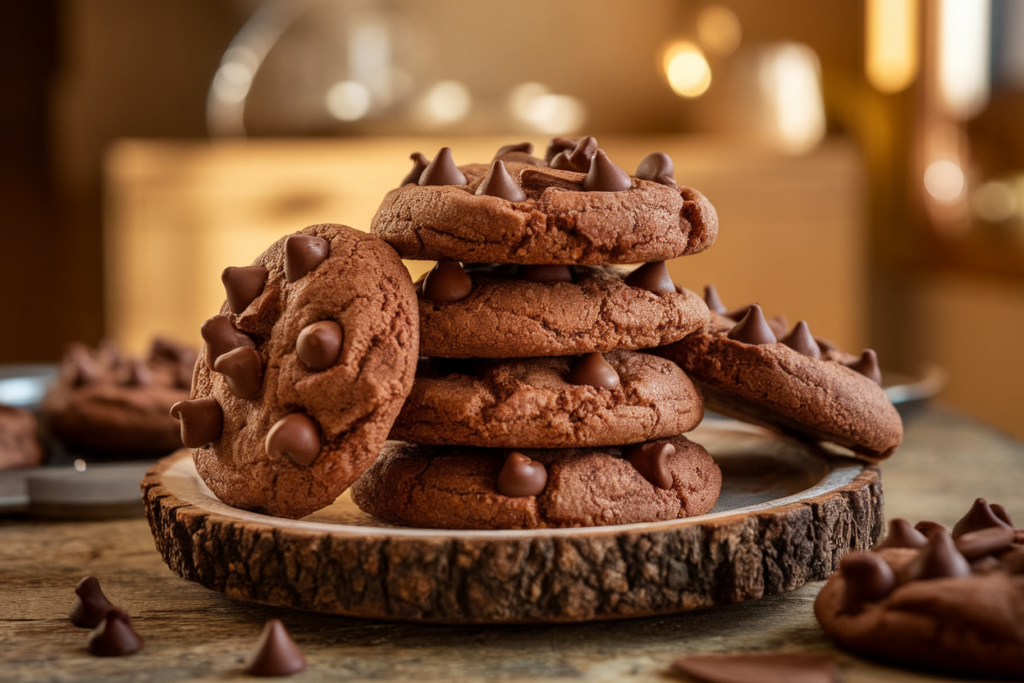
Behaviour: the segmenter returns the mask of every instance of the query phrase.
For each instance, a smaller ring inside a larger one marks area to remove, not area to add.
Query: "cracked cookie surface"
[[[554,450],[522,450],[524,455],[547,468],[547,485],[539,495],[514,497],[498,494],[497,485],[507,454],[500,449],[421,446],[389,440],[371,469],[352,487],[352,498],[363,511],[391,523],[414,527],[468,529],[526,529],[595,526],[660,521],[706,514],[714,507],[721,489],[721,471],[704,448],[680,436],[655,442],[672,444],[676,450],[665,462],[671,477],[671,487],[665,490],[651,483],[623,456],[626,447]]]

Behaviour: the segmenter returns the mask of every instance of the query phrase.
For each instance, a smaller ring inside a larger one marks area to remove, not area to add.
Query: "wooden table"
[[[651,681],[674,680],[668,666],[674,657],[690,653],[778,651],[836,651],[847,682],[941,680],[880,666],[835,650],[816,624],[811,607],[821,584],[810,585],[784,596],[676,616],[578,625],[482,627],[428,627],[411,624],[370,622],[286,611],[240,602],[180,579],[165,566],[157,554],[145,519],[58,523],[17,518],[0,520],[0,681],[170,680],[220,681],[239,678],[243,660],[269,617],[281,617],[307,657],[310,668],[295,681],[375,680],[379,681],[526,680]],[[887,515],[954,523],[977,496],[1005,504],[1012,516],[1024,520],[1024,445],[965,417],[931,408],[908,420],[905,444],[883,469]],[[85,649],[87,632],[66,621],[76,581],[89,573],[98,576],[112,601],[130,612],[147,645],[141,653],[127,658],[94,658]]]

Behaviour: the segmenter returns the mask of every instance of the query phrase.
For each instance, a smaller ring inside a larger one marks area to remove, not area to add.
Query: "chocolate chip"
[[[171,416],[181,421],[181,438],[184,445],[190,448],[202,448],[220,436],[223,428],[223,412],[215,398],[209,397],[181,401],[173,405],[170,411]]]
[[[296,354],[308,370],[315,372],[326,370],[335,364],[340,354],[343,338],[343,331],[339,324],[332,320],[324,320],[308,325],[299,333],[296,343]]]
[[[549,165],[553,168],[583,173],[588,172],[591,166],[591,159],[596,153],[598,148],[596,139],[590,135],[578,140],[573,148],[566,148],[556,154],[549,161]]]
[[[131,359],[122,364],[118,379],[118,383],[123,386],[144,388],[153,385],[153,373],[143,360],[137,359]]]
[[[869,552],[852,552],[843,557],[840,563],[840,571],[843,577],[845,586],[842,611],[849,613],[858,613],[866,602],[876,602],[888,596],[896,586],[896,577],[891,567],[880,555]]]
[[[70,622],[81,627],[93,628],[100,624],[108,612],[114,608],[102,591],[98,579],[92,576],[88,576],[81,579],[74,590],[76,596],[69,615]]]
[[[512,452],[507,457],[497,479],[496,489],[499,494],[510,497],[523,497],[540,495],[545,489],[548,477],[546,469],[543,463],[532,460],[520,452]]]
[[[710,310],[722,315],[726,315],[726,308],[719,295],[716,286],[711,284],[705,286],[704,291],[704,299],[706,304]]]
[[[228,315],[217,315],[204,322],[201,328],[201,334],[207,345],[208,352],[207,357],[207,364],[212,370],[218,357],[236,348],[243,347],[255,347],[255,344],[251,338],[235,329]]]
[[[922,533],[910,525],[908,520],[901,518],[896,518],[889,521],[888,527],[888,531],[883,541],[876,545],[874,549],[891,548],[917,548],[922,547],[927,544],[927,537]]]
[[[506,170],[504,163],[499,160],[494,160],[487,175],[474,194],[492,196],[514,202],[520,202],[527,199],[527,195]]]
[[[1015,541],[1016,533],[1014,529],[1002,526],[994,526],[964,533],[955,539],[955,545],[968,561],[975,560],[987,555],[999,552],[1010,547]]]
[[[754,304],[748,304],[728,311],[723,314],[726,318],[736,321],[740,320],[747,315]]]
[[[412,170],[404,177],[399,186],[401,187],[410,184],[419,184],[419,179],[430,163],[428,159],[420,152],[416,152],[409,156],[414,163]]]
[[[321,446],[319,431],[315,422],[305,414],[299,413],[292,413],[280,419],[268,432],[265,445],[268,455],[276,458],[287,457],[302,466],[311,466],[320,454]]]
[[[163,361],[187,365],[191,368],[195,363],[197,355],[193,348],[164,337],[155,337],[152,342],[148,356],[149,361]]]
[[[439,261],[425,277],[423,283],[423,299],[440,303],[448,303],[461,300],[469,296],[472,290],[472,280],[458,261]]]
[[[215,361],[214,370],[223,375],[230,392],[237,397],[243,399],[251,399],[261,392],[263,380],[263,364],[259,352],[249,347],[240,347],[222,355]]]
[[[291,235],[285,240],[284,272],[288,283],[293,283],[315,269],[328,257],[330,250],[330,244],[324,238],[308,235]]]
[[[644,264],[628,275],[624,280],[625,284],[646,290],[658,295],[672,294],[676,293],[676,287],[669,274],[664,261],[656,261]]]
[[[668,490],[672,488],[674,481],[673,475],[669,467],[669,459],[676,451],[674,444],[663,442],[651,442],[633,446],[629,448],[626,454],[626,460],[649,482],[657,488]]]
[[[779,341],[783,344],[803,355],[818,359],[822,358],[820,348],[810,331],[806,321],[800,320],[787,335],[783,336]]]
[[[437,154],[423,172],[419,179],[418,184],[424,186],[467,185],[467,178],[456,165],[450,148],[444,147]]]
[[[496,159],[508,154],[517,152],[532,155],[534,147],[532,143],[528,142],[519,143],[502,146],[497,152],[494,157]]]
[[[1003,563],[998,559],[991,555],[985,555],[970,562],[971,567],[973,574],[981,574],[1004,569]]]
[[[88,651],[95,656],[123,656],[132,654],[143,649],[144,641],[134,630],[129,615],[125,612],[116,608],[109,611],[98,626],[90,633],[87,644]]]
[[[838,669],[835,658],[829,655],[801,653],[763,653],[735,655],[693,655],[674,660],[672,666],[689,677],[707,683],[833,683],[838,680]]]
[[[102,369],[85,346],[77,343],[68,347],[66,354],[67,377],[70,384],[76,387],[99,383],[104,379],[104,373]]]
[[[591,157],[589,170],[583,182],[583,190],[589,192],[618,192],[628,190],[632,187],[632,181],[628,174],[612,162],[607,156],[603,150],[598,149],[595,154]]]
[[[990,507],[994,514],[1008,525],[1012,527],[1014,526],[1008,513],[1002,505],[998,504],[990,504]]]
[[[925,520],[923,520],[915,524],[914,528],[928,538],[937,533],[949,535],[948,529],[943,525],[937,522]]]
[[[760,306],[753,304],[742,319],[726,333],[729,338],[747,344],[760,345],[776,343],[776,336],[765,319]]]
[[[519,276],[524,280],[535,282],[572,282],[572,274],[569,266],[563,265],[526,265],[519,267],[518,272]]]
[[[991,527],[1003,527],[1012,529],[1012,525],[1008,524],[998,517],[986,501],[982,498],[978,498],[967,513],[954,526],[952,532],[953,538],[957,538],[963,534]]]
[[[657,152],[648,155],[642,160],[637,169],[635,176],[638,178],[654,182],[673,187],[678,187],[674,177],[674,166],[672,160],[667,154]]]
[[[907,570],[908,580],[924,580],[951,577],[965,577],[971,575],[971,567],[965,558],[957,549],[951,537],[943,533],[934,533],[929,537],[927,545],[922,548],[918,556],[909,566]]]
[[[550,164],[554,158],[561,152],[566,150],[571,151],[575,149],[579,141],[576,139],[561,137],[555,137],[550,140],[545,152],[545,160]]]
[[[881,386],[882,378],[880,368],[879,368],[877,356],[874,350],[870,349],[865,349],[859,359],[847,366],[852,369],[870,379]]]
[[[585,355],[572,369],[567,376],[567,382],[574,385],[587,385],[597,388],[614,389],[620,385],[620,379],[615,369],[607,362],[602,353],[595,352]]]
[[[222,282],[225,288],[228,307],[233,313],[238,314],[242,312],[263,292],[269,273],[267,267],[255,265],[242,267],[227,267],[222,273]]]
[[[245,672],[254,676],[284,676],[303,671],[307,668],[307,663],[302,653],[287,632],[282,622],[278,619],[270,619],[266,623],[256,647],[249,656],[245,666]]]

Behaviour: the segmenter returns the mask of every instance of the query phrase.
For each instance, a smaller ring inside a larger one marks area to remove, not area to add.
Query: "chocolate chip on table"
[[[214,364],[214,370],[223,375],[230,392],[237,397],[243,399],[251,399],[261,392],[263,380],[263,364],[259,352],[250,347],[239,347],[218,357]]]
[[[458,261],[439,261],[427,274],[423,280],[422,297],[427,300],[439,303],[449,303],[465,299],[472,292],[472,280]]]
[[[282,418],[268,431],[265,444],[268,455],[275,457],[288,457],[296,463],[303,466],[311,466],[320,454],[321,448],[321,442],[318,428],[315,422],[305,414],[299,413],[292,413]]]
[[[547,484],[548,476],[545,466],[540,462],[533,460],[521,453],[514,451],[508,455],[497,478],[496,490],[499,494],[510,497],[519,497],[536,496],[543,492]]]
[[[307,663],[302,653],[289,635],[282,622],[278,619],[270,619],[266,623],[257,645],[248,658],[244,669],[246,673],[255,676],[284,676],[300,672],[306,669]]]
[[[628,190],[632,187],[632,180],[627,173],[611,161],[603,150],[598,149],[590,159],[590,166],[583,183],[583,190],[589,192],[618,192]]]
[[[339,357],[343,340],[343,331],[339,324],[332,320],[323,320],[308,325],[299,333],[296,343],[296,354],[308,370],[315,372],[324,370],[333,366]]]
[[[521,202],[527,199],[527,195],[511,176],[501,160],[494,160],[491,165],[489,172],[477,189],[474,194],[492,196],[514,202]]]
[[[667,490],[672,488],[674,479],[668,464],[669,459],[676,451],[674,444],[662,442],[652,442],[631,446],[626,453],[626,460],[649,482],[658,488]]]
[[[674,166],[672,160],[667,154],[657,152],[648,155],[641,161],[635,174],[637,178],[659,183],[665,185],[675,187],[677,184],[674,178]]]
[[[944,533],[933,533],[929,538],[927,543],[920,551],[919,556],[908,566],[907,575],[909,580],[925,580],[938,578],[970,576],[972,572],[969,563],[957,549],[951,536]]]
[[[69,616],[70,621],[77,626],[89,628],[94,628],[101,622],[106,614],[115,607],[105,596],[96,577],[88,576],[80,580],[74,590],[76,597],[73,603]]]
[[[705,286],[704,291],[704,300],[709,309],[714,312],[725,316],[727,310],[719,295],[716,287],[713,283]]]
[[[266,267],[257,265],[240,267],[228,267],[223,270],[221,278],[225,289],[228,306],[233,313],[238,314],[242,312],[263,292],[269,273]]]
[[[779,339],[781,343],[803,355],[818,359],[822,358],[820,348],[810,331],[808,325],[805,320],[800,320],[788,334]]]
[[[423,173],[426,169],[430,162],[421,152],[414,152],[410,157],[414,164],[411,170],[400,183],[399,187],[409,184],[419,184],[419,180]]]
[[[896,577],[891,567],[882,556],[872,552],[852,552],[843,557],[840,563],[840,570],[845,582],[843,612],[856,613],[860,611],[865,603],[878,601],[889,595],[896,586]]]
[[[982,498],[977,498],[969,510],[954,526],[952,530],[952,537],[957,538],[966,533],[992,527],[1000,527],[1012,529],[1013,527],[998,516],[990,505]]]
[[[910,525],[908,520],[901,518],[894,518],[888,522],[888,530],[884,540],[875,546],[875,550],[886,548],[919,548],[927,544],[927,536]]]
[[[204,322],[201,328],[201,334],[207,345],[208,352],[207,357],[208,366],[213,369],[216,361],[219,356],[241,346],[255,347],[254,341],[249,337],[235,328],[227,315],[216,315]]]
[[[852,369],[870,379],[881,386],[882,378],[875,350],[870,349],[863,350],[860,358],[848,366]]]
[[[568,265],[523,265],[518,268],[518,274],[523,280],[535,282],[572,282],[572,273]]]
[[[450,148],[444,146],[437,154],[423,172],[419,179],[418,184],[424,186],[467,185],[467,178],[456,165]]]
[[[317,268],[330,255],[330,243],[323,238],[311,235],[291,235],[286,239],[284,247],[285,254],[283,267],[287,283],[294,283]]]
[[[676,293],[677,289],[668,272],[664,261],[656,261],[644,264],[628,275],[624,280],[625,284],[646,290],[658,295],[671,294]]]
[[[184,445],[190,448],[201,448],[220,437],[223,427],[223,412],[215,398],[209,397],[181,401],[171,406],[170,415],[181,422],[181,438]]]
[[[777,339],[765,318],[761,309],[757,304],[752,304],[742,319],[728,331],[727,337],[736,341],[748,344],[760,345],[776,343]]]
[[[602,353],[594,352],[584,356],[571,370],[567,378],[568,383],[576,385],[588,385],[600,389],[616,389],[620,383],[620,379],[615,369],[607,362]]]
[[[129,615],[125,612],[116,608],[109,611],[97,627],[90,633],[87,644],[88,651],[95,656],[123,656],[132,654],[142,649],[144,644],[143,639],[135,632]]]

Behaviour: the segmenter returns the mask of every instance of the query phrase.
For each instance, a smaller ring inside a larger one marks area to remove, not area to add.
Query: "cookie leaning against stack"
[[[699,297],[672,284],[663,260],[707,249],[717,236],[717,215],[698,191],[676,185],[667,155],[650,155],[632,179],[587,137],[580,140],[554,139],[544,159],[534,158],[529,144],[501,148],[492,163],[457,167],[446,147],[430,162],[414,153],[415,166],[401,186],[386,195],[371,228],[405,258],[441,260],[417,285],[423,356],[413,389],[392,430],[391,437],[380,458],[352,488],[353,499],[365,511],[392,523],[423,527],[504,529],[586,526],[654,521],[703,514],[715,506],[722,474],[704,449],[680,435],[694,428],[704,415],[701,395],[676,364],[637,350],[673,342],[706,325],[709,312]],[[614,265],[647,261],[635,271]]]

